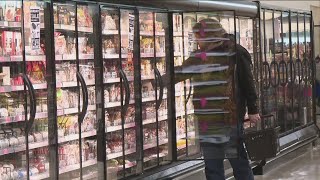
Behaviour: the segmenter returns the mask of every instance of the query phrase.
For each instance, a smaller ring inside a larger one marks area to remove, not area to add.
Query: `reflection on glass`
[[[253,29],[252,19],[240,19],[240,30],[241,28],[240,35],[240,45],[244,47],[249,53],[253,53]]]
[[[178,158],[184,158],[190,155],[197,153],[197,149],[195,148],[195,144],[194,140],[189,140],[195,136],[194,127],[194,123],[193,114],[194,110],[193,105],[191,100],[193,95],[193,89],[191,85],[191,80],[186,80],[180,82],[175,85],[176,99],[176,112],[177,144],[177,150]],[[183,19],[180,23],[181,28],[179,35],[175,37],[174,45],[183,44],[185,45],[181,49],[182,54],[175,57],[175,66],[181,66],[186,59],[190,57],[190,52],[195,48],[197,48],[197,46],[191,42],[193,39],[193,34],[191,30],[196,17],[195,14],[191,14],[177,14],[176,16]]]
[[[276,78],[276,66],[274,60],[274,54],[273,50],[274,44],[274,23],[273,12],[271,11],[266,11],[266,9],[263,13],[263,34],[263,62],[264,62],[262,70],[263,94],[263,100],[262,113],[265,114],[272,114],[277,115],[275,114],[276,108],[276,91],[275,87],[274,82]],[[271,77],[268,77],[270,73]]]
[[[307,103],[306,101],[307,111],[307,122],[311,122],[313,121],[313,117],[312,112],[313,112],[312,103],[312,68],[313,70],[312,61],[313,61],[312,56],[312,49],[310,29],[311,23],[311,19],[310,15],[306,15],[305,18],[305,60],[306,76],[304,96],[305,96]]]
[[[286,111],[286,90],[285,90],[287,82],[286,83],[287,75],[287,64],[285,60],[286,52],[284,38],[285,38],[285,34],[283,32],[283,27],[284,29],[282,17],[284,15],[280,12],[276,11],[274,13],[274,36],[275,40],[274,47],[271,47],[271,51],[273,52],[274,59],[277,64],[278,64],[279,68],[279,74],[277,78],[279,78],[279,85],[277,89],[277,95],[278,99],[277,104],[278,105],[277,110],[278,124],[280,127],[280,133],[285,132],[286,130],[286,121],[285,117]]]
[[[231,89],[233,82],[228,76],[230,72],[233,72],[232,67],[227,65],[234,53],[234,43],[231,42],[230,38],[236,39],[231,35],[227,35],[231,25],[229,23],[228,19],[233,19],[232,14],[188,13],[183,13],[183,26],[184,34],[188,33],[188,37],[184,36],[185,52],[182,65],[176,65],[175,72],[176,92],[185,92],[184,98],[176,98],[177,128],[177,140],[178,154],[185,157],[188,156],[189,150],[192,152],[199,152],[199,146],[201,149],[201,153],[204,157],[209,159],[213,158],[236,157],[237,153],[236,145],[233,139],[237,136],[236,129],[236,119],[234,115],[235,112],[232,95],[233,93]],[[190,149],[184,150],[186,146],[194,146],[194,150]],[[189,97],[189,87],[192,86],[192,92]],[[229,32],[235,32],[234,29]]]

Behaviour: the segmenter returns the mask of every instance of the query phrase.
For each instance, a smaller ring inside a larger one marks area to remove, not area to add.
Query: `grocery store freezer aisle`
[[[320,180],[320,145],[310,150],[309,150],[304,154],[295,158],[290,161],[289,161],[284,164],[275,167],[263,176],[255,176],[255,180]],[[200,170],[200,171],[185,178],[182,180],[206,180],[203,170]]]

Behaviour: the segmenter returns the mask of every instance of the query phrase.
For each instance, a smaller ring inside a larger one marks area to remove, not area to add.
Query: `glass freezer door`
[[[44,160],[40,167],[36,160],[43,159],[43,154],[37,153],[40,148],[45,146],[48,135],[45,130],[46,128],[46,113],[47,109],[46,98],[45,63],[44,65],[45,57],[40,45],[41,40],[43,40],[40,18],[40,8],[37,12],[37,45],[38,53],[32,54],[32,49],[29,43],[22,41],[30,39],[30,21],[23,22],[31,16],[22,13],[23,6],[21,1],[0,1],[0,34],[1,38],[0,49],[0,126],[0,154],[1,170],[0,179],[27,179],[37,174],[45,172],[48,165]],[[42,129],[32,128],[36,126],[41,123]],[[39,9],[41,3],[36,5]]]
[[[234,158],[238,156],[238,143],[240,132],[238,128],[240,122],[245,117],[237,111],[237,101],[238,85],[236,80],[237,76],[235,67],[238,61],[235,55],[236,49],[235,35],[236,33],[236,22],[233,12],[220,12],[211,12],[213,13],[199,12],[174,14],[173,18],[175,62],[175,79],[176,105],[177,153],[179,158],[188,159],[193,159],[195,153],[200,153],[205,159],[228,158]]]
[[[97,156],[96,130],[95,79],[94,58],[93,10],[92,5],[83,3],[79,4],[74,2],[68,2],[58,3],[53,3],[53,8],[55,52],[56,81],[57,103],[57,119],[58,153],[59,179],[85,178],[94,176],[93,172],[95,172],[97,163],[96,154]]]
[[[131,175],[136,174],[137,164],[136,130],[138,121],[135,117],[135,82],[135,70],[133,65],[134,41],[135,27],[134,25],[136,17],[133,10],[117,8],[111,8],[107,6],[101,6],[102,37],[103,71],[105,114],[106,155],[107,179],[117,179],[126,177]]]
[[[166,49],[166,40],[168,25],[168,13],[158,13],[150,11],[139,11],[140,40],[141,78],[142,108],[143,139],[143,170],[147,170],[156,166],[163,165],[168,157],[169,149],[168,149],[170,141],[168,138],[168,117],[167,100],[168,98],[167,93],[167,89],[161,77],[167,72],[166,60],[168,56]]]

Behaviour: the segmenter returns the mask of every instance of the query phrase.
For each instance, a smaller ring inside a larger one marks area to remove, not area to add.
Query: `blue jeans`
[[[243,145],[242,143],[239,149],[239,158],[235,159],[228,159],[233,169],[233,173],[236,180],[254,180],[254,176],[247,157],[247,154]],[[206,159],[205,162],[205,172],[207,180],[225,180],[224,163],[223,164],[224,159]]]

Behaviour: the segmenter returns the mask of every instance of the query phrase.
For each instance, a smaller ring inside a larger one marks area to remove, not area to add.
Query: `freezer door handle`
[[[302,65],[303,67],[301,60],[299,59],[298,58],[296,62],[297,66],[297,69],[298,73],[297,71],[298,75],[297,73],[298,77],[298,83],[301,84],[303,79],[302,80],[303,74]]]
[[[157,98],[156,103],[156,109],[158,110],[163,100],[163,87],[164,89],[163,85],[163,81],[161,77],[161,75],[158,69],[156,67],[154,70],[157,83],[159,83],[160,92],[159,93],[159,101]]]
[[[191,83],[192,85],[192,81],[190,77],[189,81],[190,85],[189,88],[189,92],[185,102],[185,104],[187,104],[191,96],[192,87]]]
[[[284,86],[282,87],[286,86],[286,85],[288,82],[288,75],[287,64],[284,60],[280,60],[282,61],[279,63],[279,65],[281,72],[282,75],[280,79],[281,83],[280,81],[281,86]]]
[[[125,92],[125,103],[122,109],[122,113],[124,114],[126,113],[129,106],[130,96],[130,89],[129,82],[127,78],[127,77],[122,69],[120,71],[120,75],[124,82]]]
[[[79,114],[79,122],[82,123],[87,112],[88,104],[88,91],[87,86],[83,77],[79,71],[78,71],[76,75],[77,75],[77,79],[79,82],[81,86],[82,93],[83,99],[83,103],[81,112]]]
[[[305,58],[303,61],[304,70],[303,71],[304,78],[303,78],[305,83],[307,83],[307,82],[309,79],[308,75],[309,77],[309,64],[307,59]]]
[[[293,60],[291,60],[288,62],[290,65],[290,82],[294,83],[295,81],[296,75],[296,71],[295,64]]]
[[[266,77],[264,77],[266,81],[264,85],[264,88],[267,89],[270,87],[271,75],[270,66],[268,62],[264,62],[263,64],[264,76]]]
[[[24,82],[28,88],[29,95],[30,97],[30,116],[28,121],[27,122],[26,131],[25,129],[26,135],[28,135],[33,125],[35,119],[36,111],[36,102],[35,91],[33,86],[30,80],[26,74],[23,74],[22,77]]]
[[[274,80],[271,81],[271,86],[275,88],[279,86],[280,80],[279,65],[276,61],[273,61],[270,66],[271,69],[275,71],[274,73],[275,73],[274,77],[275,76]]]

